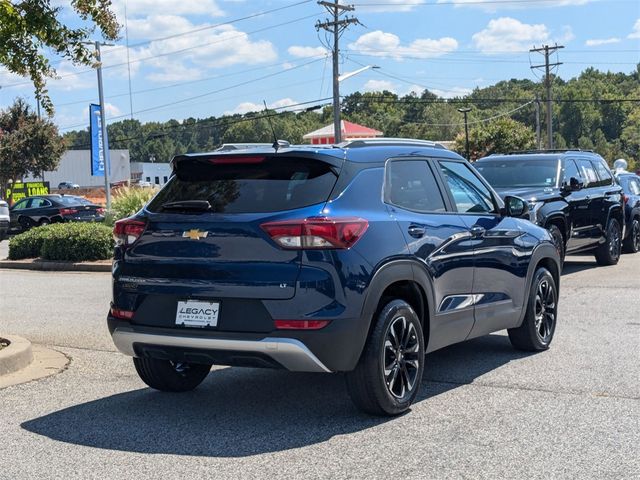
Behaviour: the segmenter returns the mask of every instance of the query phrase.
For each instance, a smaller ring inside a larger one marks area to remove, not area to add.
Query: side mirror
[[[519,197],[513,196],[506,196],[504,199],[506,215],[510,217],[514,217],[519,218],[524,217],[528,218],[529,210],[529,206],[527,202],[523,199]]]
[[[570,191],[576,191],[580,190],[585,187],[584,186],[583,182],[574,177],[570,177],[569,185]]]

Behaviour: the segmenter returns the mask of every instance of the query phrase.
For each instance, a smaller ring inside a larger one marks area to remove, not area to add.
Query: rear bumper
[[[124,327],[117,327],[112,334],[113,341],[120,352],[130,356],[138,356],[140,346],[154,346],[156,351],[164,352],[161,347],[170,348],[162,354],[171,356],[169,352],[173,349],[201,352],[200,357],[204,356],[203,352],[212,352],[234,354],[239,358],[254,355],[259,357],[266,356],[289,371],[318,372],[331,372],[300,340],[289,338],[282,338],[268,337],[258,340],[218,338],[198,336],[145,333]],[[142,351],[149,351],[146,347]]]

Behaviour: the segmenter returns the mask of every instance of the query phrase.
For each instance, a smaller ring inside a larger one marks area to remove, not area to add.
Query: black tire
[[[38,223],[39,226],[43,226],[48,225],[52,222],[47,218],[42,218]]]
[[[348,392],[355,405],[364,412],[375,415],[388,416],[401,414],[409,408],[418,392],[424,369],[425,350],[423,332],[419,318],[409,304],[402,300],[397,299],[389,302],[375,315],[373,328],[356,368],[345,375]]]
[[[20,230],[22,231],[26,231],[33,227],[34,223],[33,222],[30,218],[26,217],[19,217],[18,222],[20,226]]]
[[[547,228],[552,237],[557,250],[560,257],[560,263],[562,267],[565,257],[565,243],[564,238],[558,226],[552,224]]]
[[[630,230],[628,237],[624,241],[623,249],[625,253],[637,253],[640,249],[640,219],[634,218],[631,223]]]
[[[556,326],[558,302],[558,290],[554,278],[546,268],[540,267],[535,272],[530,289],[525,317],[520,327],[508,329],[508,334],[512,345],[517,349],[528,351],[540,351],[548,349],[553,338]]]
[[[598,265],[605,266],[617,264],[619,260],[621,251],[621,232],[620,225],[616,219],[612,217],[609,221],[606,232],[606,241],[597,248],[595,252],[595,257]]]
[[[173,362],[166,360],[162,360],[147,358],[135,358],[134,356],[133,360],[136,370],[141,379],[150,387],[157,390],[169,392],[184,392],[193,390],[205,379],[211,369],[211,365],[188,363]]]

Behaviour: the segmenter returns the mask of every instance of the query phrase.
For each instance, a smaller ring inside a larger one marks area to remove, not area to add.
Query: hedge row
[[[112,229],[107,226],[97,223],[55,223],[48,225],[34,228],[24,233],[14,236],[9,242],[9,259],[14,260],[39,257],[47,260],[68,261],[100,260],[112,258],[114,244],[112,236]]]

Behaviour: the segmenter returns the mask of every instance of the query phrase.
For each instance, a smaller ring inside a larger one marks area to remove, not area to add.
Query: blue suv
[[[528,216],[528,203],[514,196],[503,201],[465,159],[434,142],[397,139],[354,140],[333,146],[284,146],[278,149],[261,147],[175,156],[171,179],[141,212],[114,225],[116,245],[113,269],[113,299],[107,322],[117,349],[130,356],[141,379],[152,388],[164,391],[188,391],[201,384],[213,365],[283,368],[292,371],[345,373],[349,393],[358,408],[376,415],[396,415],[408,409],[419,391],[427,352],[506,328],[515,348],[537,351],[549,348],[557,321],[560,258],[548,231],[520,218]]]

